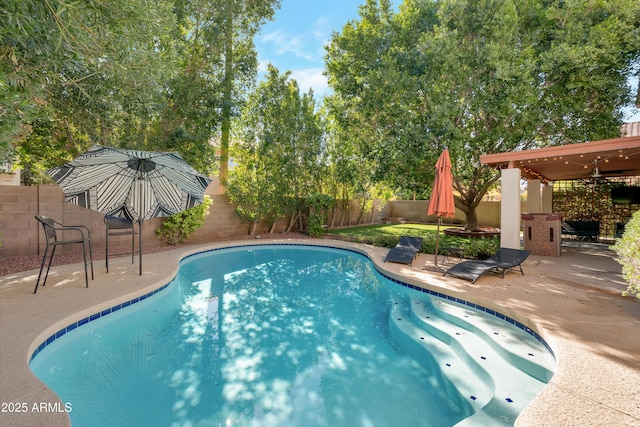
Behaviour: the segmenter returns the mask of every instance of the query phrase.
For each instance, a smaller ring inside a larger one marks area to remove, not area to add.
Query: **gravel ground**
[[[32,256],[6,257],[0,258],[0,276],[12,274],[23,271],[39,269],[42,261],[42,255],[34,255]],[[76,263],[81,263],[83,258],[82,252],[65,252],[58,250],[55,254],[52,262],[52,266]],[[182,247],[185,248],[191,246],[186,244],[174,246],[162,245],[143,246],[143,254],[147,254],[170,250]],[[92,249],[94,262],[105,259],[105,251]],[[308,238],[308,234],[294,232],[286,233],[286,238]],[[272,235],[264,235],[260,236],[263,240],[282,238],[282,234],[276,234]],[[247,235],[240,235],[225,241],[241,240],[251,238]],[[110,255],[111,259],[117,256]],[[129,256],[127,255],[118,255],[121,256]]]

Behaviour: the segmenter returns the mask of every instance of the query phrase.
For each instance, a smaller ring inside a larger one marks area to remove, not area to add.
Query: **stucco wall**
[[[431,223],[436,222],[436,216],[427,216],[428,201],[422,200],[414,201],[395,201],[389,202],[389,216],[394,217],[405,217],[408,221],[417,222],[424,222]],[[499,228],[501,216],[500,211],[500,201],[487,201],[481,202],[476,211],[478,222],[481,227],[492,227]],[[453,219],[446,219],[445,222],[456,222],[464,224],[465,220],[465,216],[463,212],[457,209]]]

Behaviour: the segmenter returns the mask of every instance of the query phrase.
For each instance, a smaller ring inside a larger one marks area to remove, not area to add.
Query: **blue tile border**
[[[538,340],[555,358],[555,354],[546,340],[535,331],[518,321],[497,311],[466,300],[411,284],[391,277],[379,270],[376,265],[367,254],[357,250],[342,247],[327,245],[280,243],[257,243],[213,248],[187,255],[179,261],[179,266],[191,257],[221,250],[265,246],[278,246],[326,248],[354,253],[364,257],[371,261],[377,272],[384,278],[402,286],[439,298],[465,305],[496,317],[517,327]],[[171,281],[156,290],[93,314],[69,325],[53,334],[40,344],[30,357],[30,364],[37,355],[57,339],[80,326],[85,325],[124,308],[135,304],[166,289]]]
[[[46,347],[69,332],[70,332],[79,327],[104,317],[121,309],[142,301],[151,296],[167,288],[171,282],[169,282],[161,287],[144,295],[103,310],[70,324],[54,333],[42,342],[32,354],[30,358],[29,363],[33,361],[39,353],[43,351]]]

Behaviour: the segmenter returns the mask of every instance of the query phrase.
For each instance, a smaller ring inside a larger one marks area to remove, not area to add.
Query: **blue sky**
[[[347,22],[358,18],[358,7],[366,0],[282,0],[280,9],[276,11],[274,19],[263,26],[255,41],[259,53],[260,73],[265,71],[269,62],[273,64],[281,73],[290,70],[294,79],[298,82],[301,92],[307,92],[309,88],[313,88],[315,97],[319,98],[328,92],[328,88],[325,76],[323,76],[325,51],[324,46],[329,42],[333,31],[340,32],[342,28]]]

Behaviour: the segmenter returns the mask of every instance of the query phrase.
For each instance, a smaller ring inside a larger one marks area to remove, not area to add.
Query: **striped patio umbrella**
[[[151,152],[139,150],[130,150],[94,145],[91,149],[74,160],[62,166],[47,171],[63,191],[67,202],[111,215],[130,219],[139,223],[140,231],[140,274],[142,274],[142,224],[145,219],[168,216],[178,213],[202,203],[205,190],[211,180],[194,169],[176,152]]]

